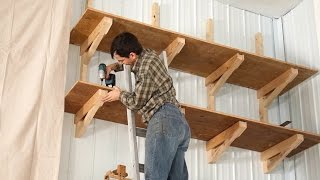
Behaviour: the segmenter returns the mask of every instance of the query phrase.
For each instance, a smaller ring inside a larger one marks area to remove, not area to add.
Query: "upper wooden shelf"
[[[88,37],[103,17],[108,17],[113,19],[113,24],[106,36],[102,40],[98,48],[98,50],[105,52],[109,52],[111,42],[115,36],[124,31],[130,32],[136,35],[144,47],[154,49],[159,52],[163,51],[168,45],[178,37],[185,38],[185,45],[181,51],[173,60],[169,66],[170,68],[204,77],[208,76],[215,70],[237,53],[243,54],[245,59],[241,65],[231,76],[227,81],[229,83],[257,90],[261,88],[279,76],[290,68],[295,68],[299,71],[298,76],[281,92],[283,93],[315,74],[317,70],[284,62],[268,57],[260,56],[237,49],[210,42],[182,34],[135,21],[89,8],[86,11],[77,24],[71,31],[70,44],[81,45]]]
[[[234,124],[240,121],[247,122],[247,128],[241,136],[234,141],[231,145],[235,147],[261,152],[296,134],[301,134],[304,136],[304,140],[300,145],[300,146],[293,150],[288,156],[289,157],[302,151],[320,142],[320,135],[309,133],[302,131],[279,126],[272,125],[249,119],[209,110],[184,104],[181,106],[185,108],[186,118],[191,128],[192,138],[208,141],[209,140]],[[74,113],[78,112],[81,107],[89,100],[98,89],[111,90],[111,89],[104,86],[97,85],[86,82],[78,81],[68,93],[65,98],[65,112]],[[118,101],[117,102],[105,103],[97,112],[94,117],[100,119],[123,124],[127,124],[127,119],[125,106]],[[136,115],[136,126],[143,128],[147,127],[141,122],[141,116]]]

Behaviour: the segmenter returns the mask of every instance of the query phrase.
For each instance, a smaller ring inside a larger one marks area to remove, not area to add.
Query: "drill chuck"
[[[99,77],[101,80],[102,82],[104,78],[105,80],[106,66],[104,63],[101,63],[99,66],[99,72],[98,70]]]

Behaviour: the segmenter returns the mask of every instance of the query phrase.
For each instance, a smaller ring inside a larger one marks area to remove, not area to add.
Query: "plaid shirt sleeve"
[[[135,88],[134,92],[130,92],[122,91],[120,94],[120,101],[129,109],[136,111],[142,115],[144,122],[149,121],[152,116],[161,105],[165,103],[171,103],[179,107],[179,104],[175,97],[175,91],[172,80],[163,62],[159,57],[156,52],[150,49],[144,49],[140,57],[142,57],[133,65],[132,71],[135,75],[136,80],[135,84]]]
[[[154,90],[154,87],[152,81],[152,76],[150,76],[145,65],[145,67],[142,66],[143,69],[138,78],[136,81],[136,86],[134,92],[130,93],[125,91],[121,91],[120,95],[120,99],[123,104],[127,106],[128,109],[136,111],[140,110],[146,103],[151,97]]]
[[[149,54],[145,56],[144,55],[143,61],[138,63],[139,68],[139,72],[136,76],[135,90],[131,93],[124,91],[123,90],[120,94],[120,99],[123,104],[127,106],[128,109],[132,110],[137,111],[144,107],[147,102],[151,97],[154,90],[154,83],[151,81],[155,78],[150,71],[150,67],[154,66],[154,59],[157,58],[154,54]]]

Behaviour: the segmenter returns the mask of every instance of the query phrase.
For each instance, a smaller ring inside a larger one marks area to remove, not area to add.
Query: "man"
[[[188,173],[184,157],[187,150],[190,139],[190,131],[189,126],[184,116],[180,111],[178,102],[175,97],[176,93],[173,84],[172,79],[169,75],[163,61],[158,56],[154,50],[148,49],[143,49],[137,38],[131,33],[125,32],[120,34],[113,40],[110,51],[112,58],[114,58],[119,62],[107,66],[106,77],[113,70],[117,72],[123,70],[122,64],[131,65],[132,71],[135,75],[135,89],[132,93],[124,91],[116,87],[103,98],[103,102],[109,102],[119,100],[128,108],[141,114],[144,122],[147,124],[147,130],[145,146],[145,180],[188,180]]]

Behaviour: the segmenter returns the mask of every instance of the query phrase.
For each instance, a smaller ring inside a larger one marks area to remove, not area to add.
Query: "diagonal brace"
[[[279,165],[284,158],[293,150],[299,146],[304,140],[304,136],[300,134],[296,134],[272,147],[266,150],[261,153],[261,160],[263,164],[263,167],[264,173],[268,173],[270,172]]]
[[[207,142],[206,146],[208,163],[212,163],[216,162],[231,144],[237,138],[244,132],[247,127],[247,123],[245,122],[240,121],[236,123],[235,124],[224,131]]]
[[[183,38],[178,37],[163,51],[166,51],[167,57],[167,62],[168,66],[169,66],[176,55],[179,54],[183,47],[184,47],[185,43],[185,39]]]
[[[241,65],[244,60],[244,55],[237,54],[235,55],[226,62],[216,70],[207,77],[205,81],[205,85],[207,86],[208,92],[208,104],[210,109],[213,109],[214,100],[214,96],[219,90],[227,80],[237,68]]]
[[[76,123],[76,128],[75,137],[80,138],[85,132],[88,126],[91,122],[94,116],[98,110],[103,104],[102,100],[101,100],[107,93],[107,91],[99,89],[83,106],[75,115],[74,122],[75,125]]]
[[[288,84],[294,80],[294,79],[298,74],[298,70],[293,68],[291,68],[284,73],[257,91],[257,96],[259,100],[259,109],[260,119],[264,122],[268,122],[268,119],[267,108],[272,102],[283,90]]]
[[[92,56],[93,56],[96,51],[96,50],[104,36],[110,29],[112,25],[112,19],[107,17],[104,17],[99,23],[96,27],[88,37],[83,43],[80,48],[81,62],[80,80],[86,80],[87,78],[87,73],[88,65]]]

